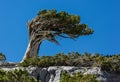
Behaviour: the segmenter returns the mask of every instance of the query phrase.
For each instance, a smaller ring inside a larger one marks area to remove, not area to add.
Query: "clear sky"
[[[0,52],[4,53],[7,57],[7,61],[18,62],[21,60],[26,50],[28,42],[28,38],[27,21],[30,20],[35,17],[38,11],[44,9],[55,9],[59,11],[66,11],[71,14],[80,15],[81,19],[81,23],[83,23],[87,24],[95,31],[93,35],[87,36],[82,36],[75,40],[58,38],[58,39],[60,43],[60,47],[55,44],[47,41],[44,41],[40,48],[40,52],[39,54],[40,56],[45,55],[53,55],[60,52],[65,52],[63,53],[71,52],[75,52],[77,51],[81,53],[86,52],[94,53],[97,52],[103,54],[115,54],[120,53],[120,0],[0,0]]]

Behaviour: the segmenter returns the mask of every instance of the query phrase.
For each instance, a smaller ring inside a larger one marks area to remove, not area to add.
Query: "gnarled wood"
[[[34,37],[30,39],[27,49],[21,62],[22,62],[27,58],[31,58],[38,55],[39,49],[39,47],[42,41],[42,37],[40,38]]]
[[[80,24],[80,17],[75,15],[68,14],[68,13],[63,11],[58,13],[57,12],[56,10],[48,10],[50,11],[43,10],[38,13],[38,16],[33,19],[31,20],[33,21],[28,22],[28,27],[29,39],[29,43],[26,51],[22,61],[20,62],[22,62],[27,58],[31,58],[37,55],[38,55],[39,47],[41,43],[44,39],[46,39],[50,41],[58,44],[58,41],[56,40],[56,36],[59,36],[65,38],[71,38],[73,39],[78,37],[82,35],[88,35],[93,33],[93,30],[89,28],[88,27],[86,24]]]

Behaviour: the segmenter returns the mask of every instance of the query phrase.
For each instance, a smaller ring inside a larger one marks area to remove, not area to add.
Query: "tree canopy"
[[[35,17],[32,21],[28,22],[29,33],[30,36],[35,33],[37,37],[39,35],[44,35],[45,38],[52,41],[52,40],[55,41],[56,41],[54,36],[59,36],[65,38],[76,38],[80,36],[81,35],[88,35],[93,33],[93,30],[92,29],[88,27],[89,26],[85,24],[81,24],[80,21],[80,16],[69,14],[68,13],[64,11],[58,12],[55,10],[41,10],[43,11],[39,11],[36,18]],[[35,30],[36,29],[38,30]]]
[[[42,10],[38,12],[37,16],[30,21],[28,23],[29,40],[29,42],[28,47],[23,58],[23,60],[26,58],[30,58],[36,56],[34,55],[38,55],[39,47],[43,40],[47,39],[48,40],[57,44],[59,44],[59,43],[56,38],[56,36],[66,38],[70,38],[74,39],[80,36],[84,35],[88,35],[93,33],[93,30],[92,29],[88,27],[89,26],[85,24],[81,24],[80,21],[80,16],[70,14],[64,11],[58,12],[55,10]]]

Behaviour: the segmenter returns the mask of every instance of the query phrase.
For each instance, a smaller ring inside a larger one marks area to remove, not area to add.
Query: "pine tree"
[[[81,24],[80,21],[80,16],[69,14],[68,13],[64,11],[58,12],[55,10],[41,10],[43,11],[39,11],[37,16],[30,21],[29,21],[27,25],[28,25],[29,38],[29,42],[28,47],[25,54],[23,58],[23,60],[26,58],[31,58],[37,55],[38,55],[39,47],[43,40],[45,40],[45,39],[49,41],[53,42],[57,44],[59,44],[59,43],[56,39],[57,36],[65,38],[69,38],[74,39],[79,37],[79,36],[92,34],[93,32],[93,30],[88,27],[89,26],[85,24]]]

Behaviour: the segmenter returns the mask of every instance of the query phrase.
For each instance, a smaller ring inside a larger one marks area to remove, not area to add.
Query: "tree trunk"
[[[32,37],[34,38],[30,38],[27,49],[21,62],[21,63],[26,59],[28,58],[32,58],[38,55],[39,49],[39,47],[42,41],[42,38],[38,37]]]

